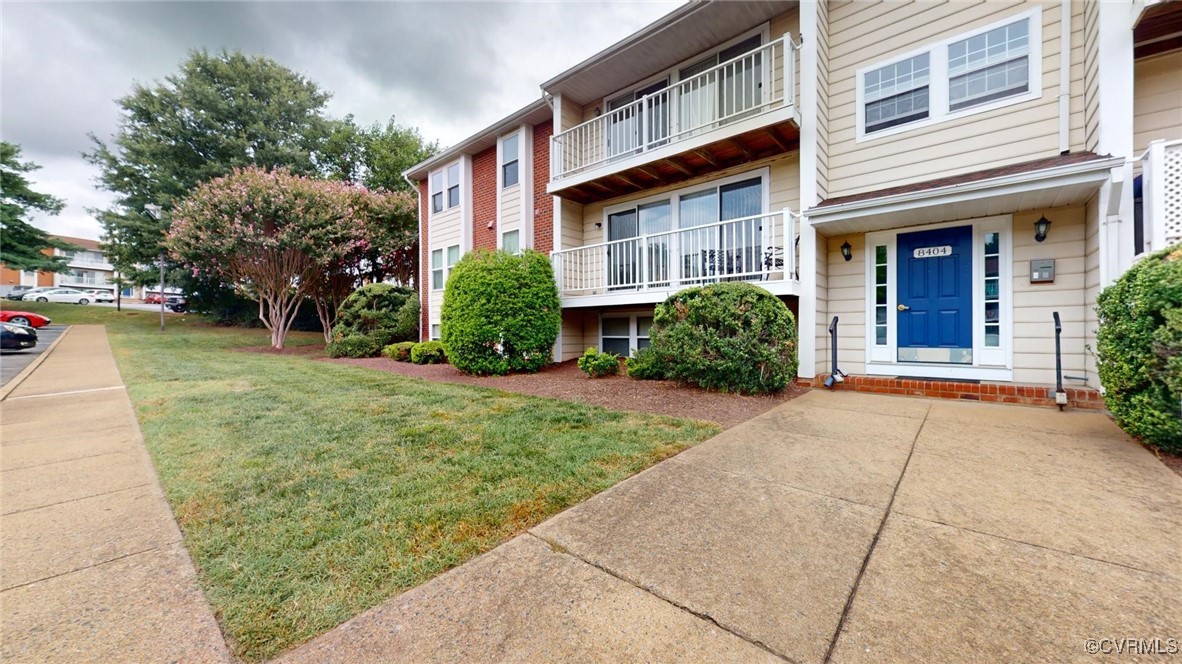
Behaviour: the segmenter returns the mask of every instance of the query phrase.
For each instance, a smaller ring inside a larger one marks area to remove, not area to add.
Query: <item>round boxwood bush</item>
[[[711,389],[749,393],[781,391],[796,374],[797,368],[795,319],[783,302],[767,291],[752,284],[737,282],[727,282],[684,290],[674,294],[656,307],[651,335],[651,361],[666,378]]]
[[[443,345],[438,341],[428,341],[412,345],[409,355],[410,361],[416,364],[440,364],[448,362]]]
[[[549,259],[541,253],[530,250],[518,255],[478,250],[465,255],[452,270],[447,281],[441,313],[442,341],[451,362],[461,372],[480,375],[501,375],[511,372],[535,372],[550,363],[561,320],[559,299]]]
[[[1099,295],[1096,308],[1099,320],[1096,354],[1098,373],[1105,392],[1105,402],[1120,427],[1147,444],[1175,453],[1182,452],[1182,243],[1145,258],[1136,264]]]
[[[406,341],[386,346],[382,351],[382,355],[390,359],[401,362],[409,362],[412,348],[417,344],[412,341]]]

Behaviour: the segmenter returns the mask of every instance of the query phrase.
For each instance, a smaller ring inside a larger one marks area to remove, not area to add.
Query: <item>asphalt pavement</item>
[[[37,329],[38,343],[34,348],[21,351],[3,351],[0,355],[0,386],[6,384],[28,366],[55,341],[68,326],[62,325],[50,325]]]

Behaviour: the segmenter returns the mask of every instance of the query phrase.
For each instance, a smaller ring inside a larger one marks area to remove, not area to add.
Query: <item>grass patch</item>
[[[235,348],[268,343],[265,331],[208,327],[196,316],[170,316],[168,333],[159,333],[156,313],[34,303],[27,306],[62,323],[104,323],[135,404],[145,437],[209,599],[237,655],[249,660],[266,659],[489,549],[524,529],[717,432],[714,424],[616,411],[474,387],[426,382],[389,373],[286,356],[238,352]],[[292,334],[291,345],[320,343],[319,334]]]

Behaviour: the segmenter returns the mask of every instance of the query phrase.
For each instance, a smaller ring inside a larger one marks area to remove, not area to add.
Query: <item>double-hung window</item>
[[[521,253],[520,238],[520,230],[505,231],[502,235],[502,244],[501,249],[506,252],[515,255]]]
[[[868,72],[864,76],[865,131],[868,133],[929,117],[930,89],[930,53],[924,53]]]
[[[458,162],[447,167],[447,204],[448,208],[457,207],[460,203],[460,167]]]
[[[440,170],[435,172],[430,175],[430,183],[432,207],[432,213],[440,213],[444,208],[444,171]]]
[[[460,247],[458,244],[450,246],[445,249],[436,249],[431,252],[431,259],[430,263],[431,271],[431,288],[434,290],[443,290],[447,276],[458,261],[460,257]]]
[[[502,188],[507,188],[518,184],[519,178],[519,152],[520,134],[516,133],[501,140],[501,172],[502,176],[501,183]]]
[[[1041,96],[1041,9],[1037,7],[1017,16],[931,44],[925,48],[860,70],[857,75],[857,126],[859,139],[891,134],[1007,104],[1032,100]]]
[[[953,111],[1028,92],[1030,75],[1029,57],[1030,51],[1029,20],[1023,19],[948,45],[949,110]]]
[[[430,182],[431,208],[434,214],[460,205],[460,164],[457,162],[430,174]]]

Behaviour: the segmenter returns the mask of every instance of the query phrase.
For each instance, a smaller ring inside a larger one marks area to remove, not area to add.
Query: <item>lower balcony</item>
[[[1138,179],[1139,188],[1135,185],[1134,189],[1135,207],[1135,243],[1138,254],[1154,252],[1182,241],[1182,140],[1161,141],[1152,142],[1140,160],[1141,175]]]
[[[693,286],[729,281],[755,282],[776,295],[797,295],[799,291],[797,264],[798,215],[789,210],[699,225],[552,252],[552,263],[564,307],[599,306],[660,302],[674,292]]]

